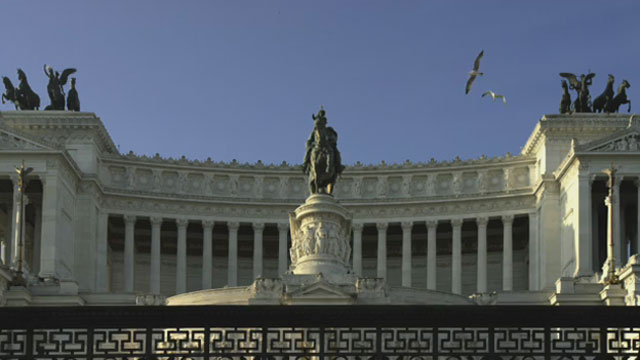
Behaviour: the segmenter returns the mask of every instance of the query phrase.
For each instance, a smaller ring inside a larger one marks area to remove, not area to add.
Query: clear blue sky
[[[339,145],[345,164],[366,163],[442,160],[518,153],[541,115],[558,112],[561,90],[559,72],[586,73],[589,69],[597,74],[591,91],[593,98],[603,91],[608,73],[616,75],[616,87],[623,78],[632,83],[628,93],[632,101],[640,98],[640,62],[640,1],[610,1],[256,1],[3,1],[3,50],[0,59],[0,73],[16,82],[16,67],[23,68],[44,106],[49,104],[42,65],[46,63],[58,70],[76,66],[77,86],[83,111],[95,112],[102,119],[121,152],[166,156],[246,162],[301,163],[305,141],[312,128],[311,114],[324,105],[329,122],[339,133]],[[482,48],[486,52],[481,67],[486,76],[477,80],[470,95],[464,95],[465,81],[474,59]],[[507,105],[479,97],[488,88],[508,96]],[[0,110],[11,110],[13,105],[3,104]]]

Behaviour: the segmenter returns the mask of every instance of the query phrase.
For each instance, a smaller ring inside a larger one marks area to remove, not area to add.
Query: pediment
[[[634,128],[629,128],[622,131],[603,138],[599,139],[583,144],[576,148],[576,152],[596,152],[619,153],[640,152],[640,132]]]
[[[339,286],[333,285],[321,279],[320,281],[304,286],[293,291],[288,294],[288,297],[292,299],[329,299],[333,300],[342,299],[347,300],[352,299],[352,294],[340,288]]]
[[[50,147],[33,140],[27,138],[4,129],[0,129],[0,150],[53,150]]]

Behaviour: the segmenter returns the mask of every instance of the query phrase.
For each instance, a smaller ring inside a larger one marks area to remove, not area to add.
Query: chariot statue
[[[76,72],[76,69],[72,68],[65,69],[61,74],[45,64],[44,67],[44,73],[49,79],[47,86],[47,90],[51,104],[45,107],[45,110],[65,110],[65,95],[63,87],[66,85],[68,76]]]
[[[574,103],[574,112],[592,112],[592,107],[591,98],[588,87],[592,84],[592,80],[594,76],[595,78],[595,73],[583,74],[580,75],[580,80],[575,74],[569,73],[560,73],[560,76],[565,78],[569,80],[570,88],[576,91],[577,95],[576,99]]]
[[[33,91],[28,83],[26,73],[21,69],[17,69],[19,83],[17,87],[14,87],[11,81],[8,77],[3,77],[3,81],[5,88],[5,93],[2,94],[2,103],[5,103],[5,99],[11,102],[15,105],[16,110],[38,110],[40,105],[40,97]]]
[[[303,172],[309,176],[309,186],[311,195],[319,193],[331,195],[337,178],[342,172],[345,169],[341,162],[341,157],[337,147],[337,132],[331,127],[326,126],[327,122],[325,110],[321,108],[317,115],[312,115],[314,122],[314,128],[309,138],[306,143],[306,151],[303,166]]]

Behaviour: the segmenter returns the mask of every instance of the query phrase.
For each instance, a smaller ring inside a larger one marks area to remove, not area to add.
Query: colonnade
[[[161,257],[160,244],[161,226],[164,221],[175,221],[177,230],[176,270],[176,281],[175,288],[177,294],[187,292],[187,228],[190,221],[184,218],[171,220],[160,217],[150,217],[151,229],[150,272],[149,280],[151,293],[160,293],[160,265]],[[135,240],[134,238],[136,221],[141,217],[129,214],[123,216],[125,225],[124,238],[124,291],[133,293],[134,289]],[[213,260],[212,245],[212,234],[215,223],[213,219],[201,220],[203,234],[202,259],[202,289],[208,289],[212,287],[212,266]],[[227,286],[238,286],[238,230],[241,222],[229,220],[226,224],[228,231],[228,257]],[[263,267],[263,238],[265,222],[252,222],[254,232],[253,245],[253,277],[256,278],[262,275]],[[277,223],[278,233],[278,274],[286,272],[288,264],[287,243],[288,223]]]
[[[163,222],[175,222],[177,231],[176,238],[175,293],[187,292],[187,228],[190,221],[184,218],[172,219],[164,219],[160,217],[148,217],[151,227],[150,271],[149,279],[151,293],[160,293],[160,263],[161,259],[160,242],[160,231]],[[436,263],[437,259],[436,240],[436,229],[439,223],[449,222],[452,226],[451,283],[451,292],[461,294],[462,288],[462,218],[452,219],[429,219],[425,221],[427,232],[427,280],[426,285],[427,289],[436,290]],[[124,223],[124,257],[123,262],[124,292],[134,292],[134,265],[135,261],[134,240],[136,221],[147,216],[123,215]],[[514,214],[509,214],[498,217],[503,223],[503,269],[502,290],[507,291],[513,290],[513,228]],[[487,227],[489,220],[488,215],[473,219],[477,225],[477,292],[487,292]],[[212,288],[212,231],[216,223],[213,219],[197,220],[202,226],[202,261],[201,265],[202,277],[202,289]],[[227,221],[227,285],[238,286],[238,233],[240,221]],[[412,228],[417,221],[402,221],[400,225],[402,232],[402,286],[412,287]],[[262,221],[254,221],[250,223],[253,230],[253,278],[261,277],[263,269],[263,237],[266,223]],[[377,221],[375,225],[377,229],[377,277],[387,278],[387,232],[390,222]],[[374,223],[360,222],[353,222],[353,256],[352,261],[354,272],[362,277],[363,230],[366,224]],[[280,222],[275,224],[278,230],[278,274],[286,273],[288,265],[288,223]],[[537,227],[530,226],[530,250],[538,240]],[[535,213],[530,213],[530,223],[536,223]]]
[[[454,218],[452,219],[427,219],[425,222],[427,230],[427,265],[426,288],[432,290],[436,290],[436,268],[437,264],[436,233],[438,223],[448,222],[452,225],[451,284],[451,293],[462,294],[462,230],[463,218]],[[502,290],[507,291],[513,290],[513,228],[514,214],[499,216],[503,225],[503,269]],[[477,225],[477,292],[482,293],[487,292],[487,226],[489,219],[488,215],[473,219]],[[402,286],[412,286],[412,229],[415,223],[411,221],[404,221],[400,223],[402,231]],[[388,222],[377,222],[377,277],[387,278],[387,236]],[[353,231],[353,266],[355,274],[362,275],[362,239],[363,223],[354,223],[352,227]],[[535,270],[531,257],[531,251],[536,248],[539,241],[538,236],[537,226],[529,226],[529,248],[530,258],[529,271]],[[537,224],[537,213],[528,213],[529,219],[529,224]]]

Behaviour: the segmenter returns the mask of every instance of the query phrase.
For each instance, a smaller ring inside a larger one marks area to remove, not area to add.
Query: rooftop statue
[[[617,94],[609,104],[609,106],[605,106],[605,112],[619,112],[619,107],[624,104],[629,104],[627,112],[631,112],[631,101],[627,99],[626,90],[630,85],[627,80],[623,80],[620,86],[619,86]]]
[[[341,163],[341,157],[337,147],[337,132],[331,127],[326,126],[327,120],[325,116],[326,112],[321,108],[317,115],[312,115],[314,122],[314,128],[309,138],[306,143],[306,150],[303,165],[303,172],[309,175],[309,186],[311,194],[323,193],[331,195],[337,178],[342,172],[344,167]]]
[[[67,99],[67,109],[70,111],[80,111],[80,103],[77,91],[75,87],[76,80],[75,76],[74,78],[71,78],[71,87],[68,94]]]
[[[560,77],[561,76],[569,80],[570,88],[577,91],[577,97],[574,103],[574,112],[592,112],[591,105],[591,98],[589,93],[588,86],[592,85],[592,80],[594,76],[595,78],[595,73],[583,74],[580,75],[580,80],[578,80],[577,76],[571,73],[560,73]]]
[[[562,80],[563,95],[561,100],[560,109],[560,114],[570,113],[571,109],[571,98],[566,80]]]
[[[598,113],[603,111],[607,108],[611,107],[610,103],[613,101],[614,95],[613,85],[615,79],[613,75],[609,74],[609,75],[606,87],[603,93],[599,96],[594,99],[593,104],[593,111]]]
[[[26,75],[21,69],[17,70],[19,82],[17,89],[14,87],[10,79],[6,77],[3,77],[3,81],[5,88],[5,92],[2,96],[2,103],[5,103],[5,99],[12,102],[17,110],[38,110],[40,105],[40,98],[29,86]]]
[[[44,69],[45,74],[49,79],[47,90],[51,104],[44,108],[47,110],[65,110],[65,96],[63,86],[67,83],[68,76],[76,72],[76,68],[70,68],[63,70],[62,74],[61,74],[45,64]]]

